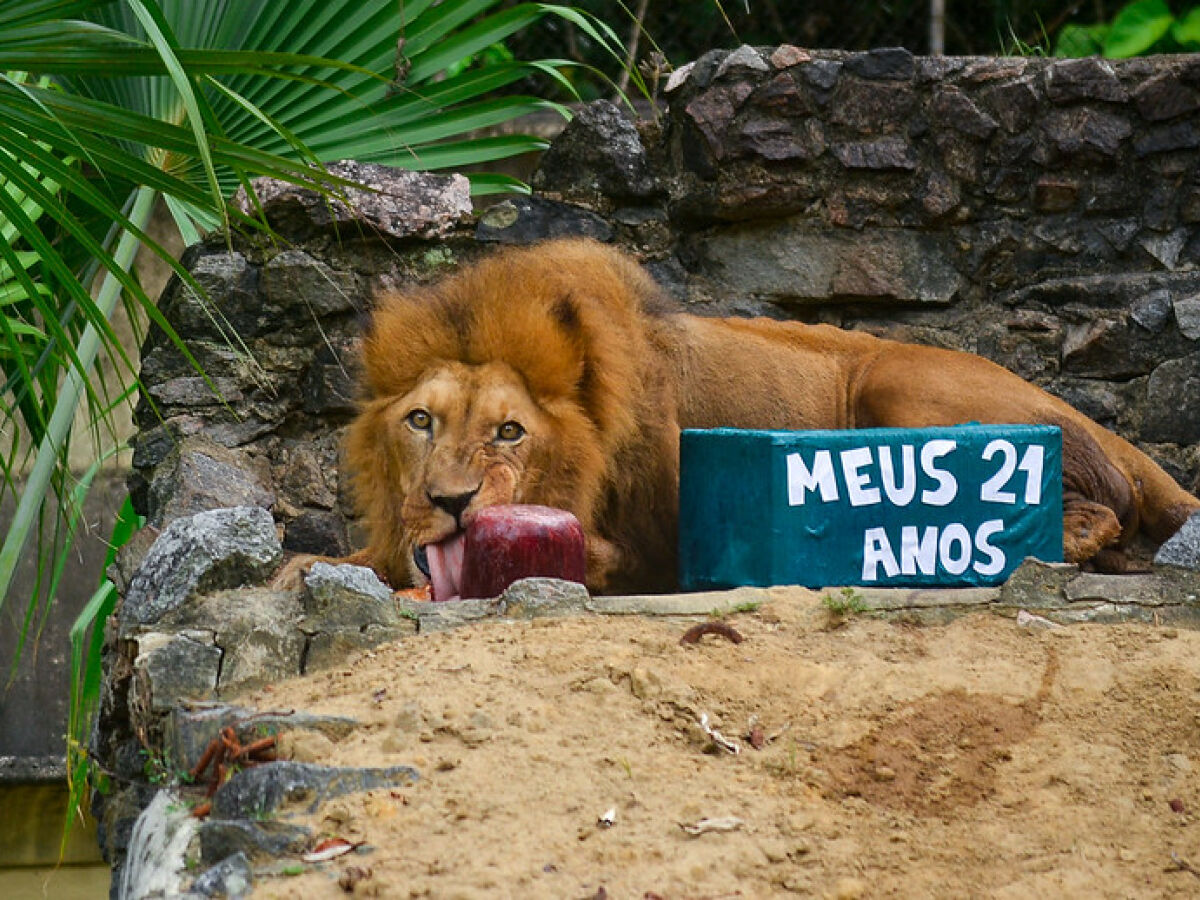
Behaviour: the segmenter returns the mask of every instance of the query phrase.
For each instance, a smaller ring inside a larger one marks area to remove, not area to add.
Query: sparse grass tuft
[[[865,597],[855,588],[848,586],[840,588],[837,594],[826,594],[821,601],[823,605],[833,619],[839,623],[846,618],[852,615],[859,615],[868,611],[868,607]]]

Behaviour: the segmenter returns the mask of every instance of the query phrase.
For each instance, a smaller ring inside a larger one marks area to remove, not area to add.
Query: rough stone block
[[[222,658],[221,648],[185,634],[148,633],[137,637],[138,652],[134,662],[135,678],[138,682],[138,695],[149,699],[148,710],[154,713],[164,713],[184,699],[208,699],[216,689]]]
[[[502,612],[499,598],[482,600],[471,599],[443,602],[411,603],[402,607],[407,615],[416,615],[418,622],[418,631],[422,634],[447,630],[475,622],[497,619]]]
[[[235,900],[246,896],[252,891],[254,883],[254,875],[245,852],[238,851],[220,861],[198,876],[191,886],[191,892],[205,897],[220,897]]]
[[[1038,609],[1064,605],[1063,591],[1068,583],[1080,573],[1078,565],[1071,563],[1049,563],[1028,557],[1012,574],[1001,588],[1000,602],[1008,606]]]
[[[797,119],[816,114],[818,106],[812,90],[797,69],[778,73],[755,89],[750,102],[753,107],[770,117],[776,117],[784,119]]]
[[[244,454],[218,445],[202,437],[192,437],[175,446],[170,455],[155,471],[148,489],[148,522],[161,527],[175,520],[213,509],[252,506],[269,509],[274,505],[275,496],[264,473]]]
[[[244,506],[203,512],[173,521],[160,535],[140,565],[120,606],[118,619],[123,629],[133,625],[153,623],[201,593],[263,582],[281,561],[282,553],[271,515],[262,508]]]
[[[237,379],[217,376],[206,379],[199,375],[178,377],[152,383],[146,386],[146,392],[161,410],[169,411],[178,409],[207,408],[226,403],[233,405],[239,404],[246,398]]]
[[[873,49],[866,52],[849,55],[845,61],[846,70],[861,78],[877,80],[911,80],[916,72],[913,54],[905,48],[895,47]]]
[[[609,615],[693,616],[698,615],[723,615],[759,605],[772,599],[778,591],[791,592],[804,589],[794,587],[780,588],[740,587],[730,590],[694,592],[681,594],[659,595],[597,596],[588,601],[588,609],[596,614]]]
[[[634,125],[617,106],[606,100],[598,100],[586,105],[575,114],[571,121],[543,156],[533,180],[536,187],[569,200],[595,201],[599,195],[617,200],[644,199],[660,194],[661,188],[649,165],[644,147]]]
[[[1128,94],[1117,77],[1110,61],[1092,58],[1055,61],[1045,71],[1046,94],[1052,102],[1060,104],[1084,100],[1096,100],[1116,102],[1123,102],[1128,99]]]
[[[1135,152],[1139,157],[1182,150],[1189,150],[1200,147],[1200,132],[1190,120],[1150,129],[1138,135],[1133,144]]]
[[[241,686],[266,683],[300,674],[300,661],[304,653],[305,635],[296,627],[301,613],[300,599],[295,594],[261,588],[245,588],[202,595],[163,617],[161,624],[207,632],[222,653],[220,689],[226,690]]]
[[[769,161],[798,160],[802,161],[815,159],[825,151],[826,143],[824,131],[820,123],[814,119],[805,119],[799,122],[792,121],[787,118],[757,117],[748,119],[741,124],[737,142],[725,151],[732,156],[754,155]]]
[[[840,82],[834,92],[830,104],[829,121],[835,125],[842,125],[862,135],[879,135],[891,133],[903,133],[908,130],[917,102],[917,96],[911,84],[892,82],[869,82],[847,79]]]
[[[1145,416],[1141,430],[1142,440],[1190,444],[1200,441],[1200,352],[1189,356],[1164,362],[1151,373],[1146,391]]]
[[[966,134],[979,139],[988,139],[998,128],[997,122],[985,112],[968,96],[958,89],[950,87],[935,92],[932,103],[932,111],[937,121]]]
[[[834,156],[845,168],[852,169],[888,170],[890,169],[909,170],[917,168],[918,160],[914,147],[904,138],[896,137],[885,137],[872,141],[850,142],[834,144],[831,149]]]
[[[811,55],[805,50],[790,44],[783,44],[774,49],[771,53],[769,59],[772,66],[778,69],[789,68],[811,60]]]
[[[1200,107],[1200,95],[1193,89],[1183,84],[1176,73],[1168,72],[1140,83],[1133,91],[1133,96],[1140,114],[1151,122],[1169,119],[1192,112]]]
[[[720,79],[730,73],[738,74],[747,72],[752,73],[769,71],[770,67],[759,52],[753,47],[743,44],[728,54],[719,64],[714,75],[714,79]]]
[[[306,597],[305,605],[307,615],[304,628],[312,632],[348,629],[362,629],[370,625],[396,626],[402,622],[390,588],[381,581],[373,570],[362,566],[316,562],[305,577]]]
[[[308,851],[311,841],[311,829],[273,820],[256,821],[246,820],[207,819],[199,827],[200,858],[203,863],[214,864],[237,853],[252,861],[266,860],[286,856],[298,856]]]
[[[409,766],[395,766],[387,768],[342,768],[281,761],[261,764],[241,771],[219,788],[212,800],[212,814],[219,818],[260,818],[278,811],[287,803],[303,803],[308,812],[315,812],[324,801],[348,794],[381,788],[408,787],[420,777],[417,770]]]
[[[731,85],[716,86],[702,92],[690,100],[683,109],[684,114],[703,138],[708,151],[712,158],[719,160],[726,156],[725,137],[730,130],[735,116],[753,90],[747,83],[738,82]],[[683,150],[685,161],[691,160],[690,167],[706,175],[705,169],[711,164],[697,155],[698,148],[690,146],[690,141],[684,139]]]
[[[338,313],[360,310],[365,307],[357,277],[353,272],[335,270],[300,249],[282,251],[264,265],[261,274],[261,290],[268,302],[276,309],[299,318],[304,324]]]
[[[1071,156],[1088,153],[1102,157],[1114,157],[1123,143],[1134,131],[1127,119],[1115,114],[1085,106],[1053,111],[1045,119],[1043,125],[1047,138],[1062,155]]]
[[[357,338],[340,339],[332,338],[322,342],[313,355],[312,362],[302,379],[301,390],[304,411],[314,415],[346,417],[357,412],[359,395],[357,376],[361,341]]]
[[[1195,605],[1200,593],[1200,572],[1167,566],[1146,574],[1114,575],[1094,573],[1080,573],[1064,587],[1064,595],[1069,602],[1096,602],[1143,607],[1178,606]]]
[[[314,635],[309,639],[305,662],[305,673],[345,665],[348,658],[355,653],[411,636],[418,631],[417,618],[402,617],[397,625],[380,625],[370,624],[362,627],[344,628],[326,631]]]
[[[302,512],[287,522],[283,545],[286,550],[297,552],[336,557],[345,556],[351,551],[351,545],[345,521],[341,515],[333,511],[308,509]]]
[[[349,717],[321,715],[295,711],[290,712],[264,711],[217,702],[180,704],[172,708],[164,724],[163,735],[164,757],[179,771],[189,771],[195,767],[211,741],[227,726],[233,726],[240,742],[247,743],[263,737],[301,730],[316,731],[335,741],[345,738],[359,725],[358,721]]]
[[[1171,316],[1172,306],[1169,291],[1158,289],[1149,292],[1142,298],[1134,302],[1130,311],[1130,316],[1136,324],[1148,331],[1156,334],[1161,332],[1166,326]]]
[[[1181,333],[1191,341],[1200,341],[1200,294],[1188,297],[1175,299],[1173,303],[1173,307],[1176,323]]]
[[[1035,81],[1029,77],[1016,81],[999,84],[988,88],[981,92],[981,101],[1007,132],[1013,133],[1025,130],[1033,118],[1039,104],[1039,94]]]
[[[539,197],[510,197],[489,207],[480,215],[476,231],[476,239],[490,243],[522,245],[558,237],[588,237],[604,242],[611,241],[614,235],[613,227],[604,219],[594,213],[576,206]]]
[[[841,61],[828,59],[815,59],[801,66],[801,72],[806,81],[819,91],[828,92],[833,90],[838,83],[844,66]]]
[[[505,616],[511,618],[537,618],[583,612],[586,608],[590,597],[585,585],[553,578],[532,577],[518,580],[503,591],[499,599]]]
[[[344,160],[326,166],[331,174],[363,185],[368,189],[346,188],[342,193],[343,199],[331,198],[316,191],[265,178],[254,179],[252,186],[269,222],[279,231],[292,236],[336,227],[349,228],[355,235],[361,227],[394,238],[418,236],[431,238],[446,235],[471,213],[469,182],[465,176],[422,173],[376,164]],[[246,213],[252,215],[257,211],[242,188],[233,201]]]
[[[1087,378],[1064,378],[1046,386],[1049,391],[1069,403],[1076,409],[1101,424],[1111,425],[1115,423],[1123,405],[1121,396],[1110,387],[1108,383],[1100,380]]]
[[[940,218],[949,214],[959,207],[962,199],[962,193],[956,180],[941,172],[935,171],[930,173],[918,193],[922,207],[931,217]]]
[[[1180,567],[1200,572],[1200,512],[1192,514],[1180,529],[1159,548],[1154,561],[1159,565]]]
[[[218,688],[223,692],[247,688],[276,682],[302,674],[301,666],[305,645],[305,637],[292,625],[283,629],[277,625],[256,625],[247,623],[246,627],[219,632],[217,636],[218,645],[224,650]]]
[[[1071,374],[1122,380],[1150,373],[1162,357],[1162,342],[1138,326],[1131,326],[1124,316],[1096,316],[1092,319],[1075,323],[1067,328],[1061,349],[1063,371]]]
[[[949,304],[964,283],[953,264],[954,250],[940,237],[895,229],[856,234],[824,231],[783,223],[712,233],[696,249],[725,289],[737,295],[756,295],[773,299],[806,302],[824,302],[841,297],[929,304]]]
[[[160,305],[164,315],[171,323],[177,334],[187,335],[190,340],[207,339],[230,345],[236,344],[236,337],[248,338],[260,333],[262,325],[258,313],[260,305],[257,298],[258,270],[240,253],[205,247],[191,263],[189,270],[201,293],[176,279],[171,282]],[[158,343],[167,342],[165,335],[158,333]]]
[[[1142,272],[1115,274],[1074,274],[1064,277],[1042,277],[998,298],[1006,305],[1037,308],[1043,305],[1052,309],[1075,308],[1088,311],[1087,316],[1097,315],[1093,310],[1103,311],[1128,309],[1154,291],[1165,291],[1171,296],[1189,296],[1200,291],[1200,273],[1181,271],[1177,273],[1153,272]]]
[[[280,494],[292,505],[332,509],[336,504],[336,492],[340,445],[339,434],[322,434],[316,439],[307,438],[279,444],[273,458],[273,475]]]

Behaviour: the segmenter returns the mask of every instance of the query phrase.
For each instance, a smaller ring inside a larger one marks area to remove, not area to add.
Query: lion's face
[[[528,501],[545,474],[547,456],[555,445],[553,424],[527,391],[521,379],[505,363],[493,362],[475,366],[449,362],[430,370],[410,392],[379,404],[375,431],[378,454],[388,456],[401,490],[397,498],[411,574],[416,583],[432,578],[436,592],[453,594],[461,561],[461,534],[483,507]],[[455,583],[441,586],[443,578]]]
[[[402,515],[414,547],[438,542],[463,529],[482,507],[521,501],[522,487],[537,474],[529,468],[546,433],[545,419],[515,374],[500,362],[479,366],[450,364],[432,371],[414,390],[390,404],[387,428],[398,452],[404,459],[407,478]]]

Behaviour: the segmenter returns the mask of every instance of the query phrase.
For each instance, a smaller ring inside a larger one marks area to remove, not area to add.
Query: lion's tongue
[[[465,532],[460,532],[454,536],[439,543],[431,544],[426,547],[432,587],[432,600],[437,601],[457,600],[461,593],[461,581],[464,556]]]

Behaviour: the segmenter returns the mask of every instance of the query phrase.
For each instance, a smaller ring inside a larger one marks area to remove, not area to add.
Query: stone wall
[[[1185,56],[1126,61],[916,58],[901,49],[854,54],[744,48],[708,54],[674,75],[660,119],[636,128],[608,103],[585,108],[546,154],[534,196],[503,201],[471,220],[462,185],[375,173],[393,199],[425,184],[412,199],[386,202],[357,216],[283,189],[265,196],[268,214],[290,245],[238,240],[231,256],[220,239],[190,249],[186,262],[216,308],[175,282],[161,305],[225,399],[223,404],[161,332],[150,337],[142,375],[149,387],[136,446],[137,497],[154,524],[213,505],[263,504],[284,527],[284,548],[339,553],[354,543],[345,526],[346,496],[338,480],[339,429],[353,413],[354,345],[372,294],[395,283],[428,280],[495,243],[519,243],[570,232],[616,242],[636,252],[684,307],[705,314],[751,314],[824,321],[892,337],[980,352],[1048,388],[1147,449],[1189,488],[1197,489],[1200,471],[1200,60]]]
[[[901,49],[852,54],[742,48],[732,53],[712,52],[673,76],[661,126],[644,128],[645,152],[610,135],[623,131],[611,114],[593,109],[580,116],[548,153],[536,181],[544,196],[585,205],[603,214],[616,239],[654,260],[654,271],[684,304],[700,312],[757,314],[830,322],[887,336],[979,352],[1059,394],[1093,417],[1143,445],[1193,490],[1200,475],[1200,167],[1200,60],[1188,56],[1114,62],[1098,60],[915,58]]]
[[[1038,382],[1142,446],[1194,492],[1200,479],[1200,59],[1178,57],[1148,60],[920,59],[898,49],[856,54],[746,48],[709,54],[674,75],[658,119],[633,124],[603,101],[583,109],[542,160],[533,196],[513,197],[472,215],[464,180],[346,164],[344,173],[376,185],[342,203],[272,184],[259,192],[279,239],[217,237],[189,249],[183,260],[206,297],[176,279],[159,303],[187,354],[160,328],[146,341],[131,488],[150,525],[123,552],[115,574],[125,599],[108,635],[106,692],[95,750],[117,787],[100,805],[104,845],[110,859],[122,859],[137,814],[164,779],[191,766],[206,741],[241,715],[235,708],[195,706],[244,687],[337,662],[351,649],[450,624],[385,602],[386,589],[362,570],[316,571],[301,592],[270,591],[261,585],[283,549],[341,556],[359,543],[341,468],[341,434],[354,412],[355,348],[373,296],[393,285],[429,281],[499,245],[577,233],[620,244],[639,256],[683,308],[704,314],[754,314],[833,323],[873,333],[981,353]],[[496,611],[462,607],[460,618]]]

